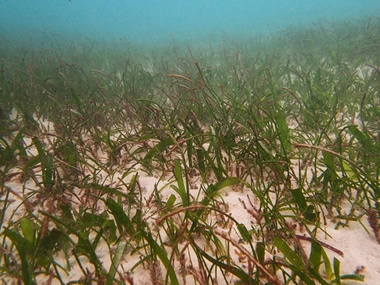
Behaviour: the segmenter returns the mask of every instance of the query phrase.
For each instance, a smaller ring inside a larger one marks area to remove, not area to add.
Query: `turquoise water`
[[[65,38],[84,38],[108,40],[125,40],[138,43],[157,42],[164,42],[172,39],[187,40],[195,40],[219,36],[248,36],[276,32],[289,27],[306,27],[322,21],[337,21],[365,17],[375,17],[380,14],[380,0],[274,0],[178,0],[28,0],[0,0],[0,34],[20,39],[34,38],[50,36]]]

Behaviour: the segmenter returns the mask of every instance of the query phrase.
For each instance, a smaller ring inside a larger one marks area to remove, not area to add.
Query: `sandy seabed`
[[[347,281],[342,284],[379,284],[380,276],[380,246],[377,242],[365,215],[359,221],[352,221],[345,225],[337,226],[337,221],[328,218],[318,231],[317,238],[323,245],[332,263],[334,257],[340,260],[341,266],[341,274],[359,273],[365,275],[365,282]],[[127,182],[134,174],[138,173],[138,184],[141,189],[144,211],[148,224],[153,228],[159,229],[156,222],[160,215],[159,210],[152,201],[155,187],[159,189],[162,201],[167,201],[172,193],[180,199],[176,192],[169,186],[176,183],[169,175],[166,181],[160,180],[156,177],[147,175],[138,164],[134,172],[123,178]],[[241,186],[227,187],[220,192],[220,197],[228,210],[228,214],[240,223],[244,224],[249,229],[255,226],[254,218],[247,208],[251,205],[256,206],[258,202],[251,191],[247,191]],[[29,180],[25,184],[19,181],[20,177],[16,174],[4,185],[11,190],[9,207],[6,209],[4,225],[17,221],[25,215],[25,205],[37,205],[34,195],[29,202],[23,204],[23,198],[38,188],[36,181]],[[144,256],[137,251],[133,255],[130,251],[123,255],[118,270],[119,278],[124,279],[126,284],[162,284],[153,278],[161,277],[165,278],[164,267],[159,265],[155,277],[152,273],[152,268],[148,268],[141,265],[131,271],[132,267]],[[184,260],[188,269],[187,274],[180,274],[181,267],[174,265],[175,270],[178,274],[180,282],[186,280],[186,284],[194,284],[195,276],[197,276],[196,259],[194,252],[188,250]],[[110,248],[103,240],[96,248],[96,252],[106,270],[111,267]],[[72,268],[67,275],[62,269],[61,276],[64,281],[80,280],[83,273],[72,255],[69,259]],[[248,260],[241,257],[240,248],[232,246],[229,253],[233,261],[242,268],[248,268]],[[216,228],[222,240],[225,233],[231,241],[239,242],[239,235],[235,225],[231,225],[228,229]],[[122,171],[118,171],[111,179],[105,172],[101,172],[97,175],[106,177],[104,183],[113,187],[120,187],[120,179],[123,175]],[[306,239],[300,239],[300,243],[308,256],[310,249],[310,242],[305,231],[295,225],[295,231]],[[200,187],[200,177],[196,175],[190,181],[192,194],[197,195]],[[38,284],[57,284],[58,280],[51,280],[47,275],[37,276]],[[5,284],[17,284],[17,281],[5,276],[0,276],[0,280]],[[54,258],[58,264],[65,264],[65,254],[61,253]],[[84,256],[82,262],[89,272],[93,271],[93,267]],[[97,159],[107,161],[107,155],[98,150],[96,154]],[[215,278],[215,284],[226,284],[225,280],[221,275]],[[232,284],[237,280],[235,276],[227,274],[228,284]],[[342,207],[342,213],[348,212],[351,205],[347,201]],[[45,204],[36,207],[31,211],[37,215],[39,210],[44,210]],[[44,122],[45,129],[50,132],[53,127],[49,122]],[[28,149],[30,155],[37,156],[37,150],[32,147]],[[203,240],[199,240],[199,247],[207,247]],[[24,138],[25,145],[31,145],[30,139]],[[217,221],[220,217],[216,215],[209,218]],[[81,190],[74,189],[80,197]],[[105,210],[100,204],[99,211]],[[240,247],[246,248],[243,242]],[[77,206],[79,201],[74,201]],[[38,176],[38,168],[35,175]]]

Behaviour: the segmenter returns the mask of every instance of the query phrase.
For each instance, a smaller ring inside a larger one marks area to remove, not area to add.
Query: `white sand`
[[[341,261],[341,274],[351,274],[358,270],[365,275],[365,282],[348,282],[344,284],[380,284],[380,246],[377,242],[367,221],[367,216],[363,215],[361,221],[368,231],[358,222],[350,222],[348,226],[335,229],[336,223],[330,220],[322,228],[327,232],[329,236],[319,230],[317,238],[344,253],[343,257],[331,250],[324,248],[330,257],[330,262],[334,256]],[[179,196],[169,186],[170,175],[166,181],[158,181],[158,177],[151,177],[147,175],[136,166],[135,172],[128,175],[124,180],[127,184],[132,175],[138,172],[140,177],[138,181],[143,196],[144,214],[153,232],[158,229],[155,221],[161,215],[152,201],[155,185],[160,192],[161,200],[166,201],[172,193],[178,197],[176,202],[180,201]],[[244,208],[243,203],[252,211],[251,202],[258,206],[258,201],[250,190],[233,187],[228,187],[219,192],[227,207],[227,213],[239,222],[243,224],[249,229],[256,226],[257,222],[249,212]],[[123,257],[118,270],[117,278],[123,278],[127,284],[133,280],[133,284],[153,284],[152,278],[158,278],[151,275],[152,270],[140,264],[132,273],[131,269],[140,259],[145,254],[142,250],[131,255],[130,248]],[[25,197],[33,190],[38,190],[37,184],[30,180],[24,185],[19,181],[20,175],[16,175],[4,185],[13,191],[10,196],[11,202],[6,212],[4,225],[20,219],[25,213],[25,207],[20,205],[21,197]],[[194,272],[185,276],[187,284],[194,284],[194,275],[202,280],[202,276],[197,276],[197,259],[191,249],[185,251],[185,262],[187,267],[192,264],[192,268],[188,267],[188,273]],[[83,275],[73,256],[70,256],[70,262],[72,269],[67,276],[62,270],[61,275],[65,282],[78,279]],[[103,263],[104,268],[108,270],[110,266],[110,256],[109,249],[103,240],[96,250],[99,257]],[[123,172],[118,172],[112,177],[101,171],[98,175],[104,179],[104,183],[113,187],[122,185],[119,180]],[[246,269],[247,261],[243,259],[239,261],[239,251],[231,245],[229,253],[235,262]],[[223,229],[219,227],[218,231],[227,232],[231,239],[238,241],[240,237],[236,228],[232,225]],[[192,180],[192,188],[191,193],[195,198],[199,191],[200,178],[195,176]],[[215,223],[225,218],[216,212],[209,217]],[[94,268],[86,259],[81,257],[84,265],[90,273]],[[308,255],[310,247],[310,241],[300,241]],[[61,252],[55,259],[65,267],[64,257]],[[206,247],[206,243],[200,238],[195,240],[200,247]],[[219,275],[214,284],[225,284],[225,280]],[[43,208],[35,202],[33,210],[34,214],[38,214],[38,210]],[[48,276],[38,276],[39,283],[49,280]],[[228,283],[232,283],[237,279],[228,273]],[[14,280],[4,276],[4,282],[11,284]],[[37,152],[31,147],[30,151],[34,156]],[[33,196],[29,202],[34,203],[37,198]],[[156,265],[161,269],[156,272],[164,271],[162,265]],[[99,153],[99,157],[106,157],[106,154]],[[178,279],[182,282],[182,278],[178,272]],[[179,244],[180,249],[186,244]],[[179,264],[174,267],[179,271]],[[241,245],[249,250],[246,244]],[[165,248],[170,251],[169,247]]]
[[[366,216],[361,220],[370,232],[368,234],[359,222],[350,222],[348,227],[340,227],[338,230],[334,229],[336,223],[329,221],[326,227],[322,227],[332,237],[326,236],[321,230],[316,238],[345,253],[343,257],[328,249],[325,249],[329,255],[332,263],[332,257],[334,256],[340,260],[342,274],[352,274],[357,269],[362,268],[361,273],[365,275],[365,282],[360,284],[376,284],[380,278],[380,246],[377,242],[368,224]],[[245,224],[248,229],[256,223],[253,218],[244,208],[241,201],[244,201],[249,208],[248,195],[252,201],[255,201],[254,195],[248,192],[235,191],[230,188],[226,188],[222,193],[222,197],[227,205],[231,216],[241,223]],[[141,175],[139,181],[143,191],[144,199],[149,200],[150,197],[157,182],[157,178]],[[151,276],[148,270],[140,266],[129,275],[133,278],[135,284],[152,284]],[[126,275],[130,270],[132,266],[140,260],[141,255],[137,254],[131,256],[127,254],[123,258],[119,271]],[[109,251],[104,241],[97,249],[97,253],[102,261],[105,268],[108,269],[110,265]],[[82,275],[73,257],[70,260],[73,267],[68,276],[62,273],[65,281],[79,279]],[[14,181],[6,184],[15,192],[21,195],[22,184]],[[13,213],[19,203],[17,197],[13,196],[12,202],[6,213],[8,214]],[[170,194],[177,194],[169,187],[165,187],[162,191],[162,199],[166,201]],[[18,220],[24,213],[23,206],[12,216],[12,220]],[[237,240],[239,239],[236,229],[233,228],[230,233],[231,237]],[[309,241],[302,241],[306,251],[309,249]],[[231,250],[231,254],[236,260],[238,264],[236,252]],[[89,270],[92,271],[92,266],[83,259]],[[158,185],[159,190],[166,182],[161,181]],[[154,225],[154,219],[157,215],[151,217],[151,224]],[[56,261],[60,260],[64,265],[62,254]],[[192,282],[192,277],[188,275],[187,282]],[[219,284],[224,284],[224,280],[220,278]],[[33,189],[31,182],[27,186]],[[197,259],[193,256],[193,263]],[[349,284],[354,283],[358,284],[358,282],[350,282]],[[194,190],[194,196],[198,190]],[[46,276],[38,279],[46,279]],[[231,281],[235,280],[231,275]],[[6,220],[10,217],[7,215]]]

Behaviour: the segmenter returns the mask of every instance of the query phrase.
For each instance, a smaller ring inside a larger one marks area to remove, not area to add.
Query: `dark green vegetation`
[[[380,20],[373,19],[362,22],[319,26],[314,29],[283,32],[270,38],[239,42],[225,42],[204,47],[174,44],[144,52],[131,45],[48,43],[26,48],[9,43],[1,49],[0,90],[0,171],[1,279],[23,280],[26,285],[43,280],[65,283],[67,279],[85,284],[133,284],[133,272],[145,269],[159,285],[184,283],[213,284],[213,278],[240,284],[340,284],[345,279],[362,280],[361,274],[341,275],[339,259],[327,257],[328,248],[315,237],[332,217],[338,226],[361,221],[363,217],[371,217],[369,233],[378,236],[380,143]],[[231,195],[242,192],[251,199],[240,204],[251,217],[252,224],[244,224],[231,214],[223,195],[227,191]],[[156,176],[156,186],[143,185],[140,180],[146,175]],[[312,247],[308,252],[299,244],[304,238]],[[132,255],[139,256],[127,269],[124,264]],[[300,225],[307,237],[302,234],[293,225]],[[81,274],[72,277],[73,267]],[[51,122],[49,129],[41,122]]]

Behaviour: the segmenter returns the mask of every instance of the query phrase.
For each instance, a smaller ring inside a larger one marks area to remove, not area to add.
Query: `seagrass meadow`
[[[380,278],[379,232],[380,108],[380,18],[373,18],[335,23],[320,22],[309,28],[290,29],[264,36],[237,40],[230,38],[200,43],[176,41],[145,47],[122,41],[114,43],[88,40],[72,41],[57,40],[22,43],[3,36],[0,55],[0,282],[6,284],[371,284]],[[348,247],[343,243],[333,243],[335,234],[343,233],[363,238],[359,248]],[[346,256],[365,253],[368,248],[368,265]]]

